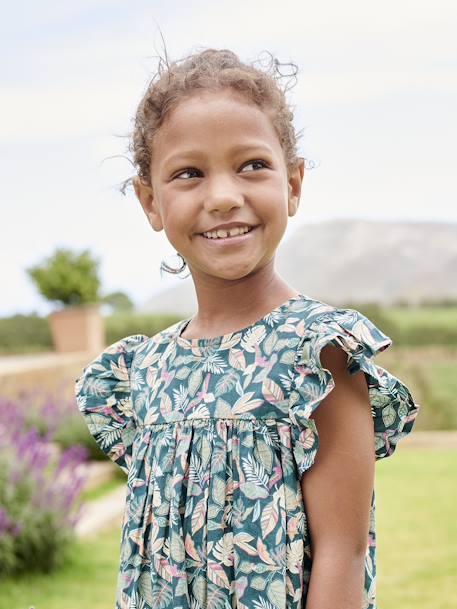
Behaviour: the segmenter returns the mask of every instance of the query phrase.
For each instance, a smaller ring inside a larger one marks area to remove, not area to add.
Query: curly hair
[[[266,70],[255,67],[256,62],[262,64],[261,58],[249,64],[243,63],[235,53],[227,49],[219,50],[210,48],[169,63],[165,53],[165,59],[159,58],[158,70],[149,83],[136,111],[133,132],[130,137],[129,148],[137,174],[145,183],[150,184],[150,169],[153,152],[153,139],[168,115],[182,100],[199,90],[215,91],[230,88],[258,106],[269,115],[283,150],[285,162],[288,169],[296,166],[299,159],[297,155],[297,142],[300,136],[295,130],[293,122],[293,112],[286,99],[286,92],[296,83],[297,66],[293,63],[281,63],[268,52],[269,60]],[[292,68],[289,74],[281,72],[280,66],[288,66]],[[286,77],[286,84],[284,89],[279,82]],[[123,191],[131,180],[131,178],[124,183]]]

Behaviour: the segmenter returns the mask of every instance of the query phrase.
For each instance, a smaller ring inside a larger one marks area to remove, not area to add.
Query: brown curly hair
[[[244,96],[247,100],[256,104],[269,115],[282,147],[287,168],[296,167],[299,159],[297,155],[297,141],[301,136],[295,130],[293,123],[293,112],[286,100],[286,93],[296,81],[297,67],[294,63],[281,63],[268,52],[270,60],[266,70],[254,67],[256,62],[262,64],[261,58],[250,65],[243,63],[235,53],[227,49],[220,50],[209,48],[198,53],[194,53],[170,64],[167,57],[159,59],[159,66],[157,72],[149,83],[136,111],[133,132],[130,137],[129,148],[137,174],[145,183],[150,184],[150,170],[154,136],[160,128],[168,114],[185,98],[191,96],[194,91],[207,90],[215,91],[230,88]],[[293,69],[288,75],[281,72],[280,66],[289,66]],[[282,88],[279,81],[286,77],[286,86]],[[123,192],[131,179],[124,181]]]

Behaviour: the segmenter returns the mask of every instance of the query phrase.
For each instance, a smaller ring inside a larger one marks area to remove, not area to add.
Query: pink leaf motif
[[[262,393],[267,401],[273,404],[278,404],[284,400],[284,394],[281,388],[271,379],[267,377],[262,384]]]
[[[216,586],[226,588],[228,591],[230,588],[230,584],[224,569],[222,565],[213,561],[208,560],[207,567],[207,576],[208,580],[212,581]]]
[[[241,548],[248,554],[251,556],[257,556],[258,553],[255,547],[248,543],[253,540],[253,536],[252,536],[247,533],[241,532],[234,535],[234,546],[237,546]]]
[[[311,428],[307,428],[303,430],[302,430],[299,435],[299,440],[302,445],[305,449],[310,449],[313,445],[315,440],[315,436],[314,432]]]
[[[276,566],[275,562],[270,555],[266,546],[262,541],[263,540],[259,539],[257,541],[257,551],[259,556],[263,562],[272,566]]]
[[[233,414],[239,414],[248,412],[258,407],[263,404],[263,400],[259,399],[249,400],[254,394],[256,392],[248,392],[244,394],[237,400],[232,409]]]
[[[232,349],[229,353],[229,362],[232,368],[239,370],[244,370],[246,367],[246,362],[243,350],[237,349]]]
[[[191,536],[186,534],[185,539],[185,547],[186,553],[190,556],[197,562],[201,564],[200,556],[199,555],[194,542]]]
[[[172,409],[172,404],[171,399],[167,393],[163,393],[163,395],[160,402],[160,411],[162,415],[166,416],[166,415],[171,413]]]
[[[192,534],[194,534],[201,529],[205,522],[206,515],[204,499],[203,497],[197,504],[193,512],[191,520]]]
[[[275,503],[271,502],[264,509],[262,513],[261,520],[261,526],[264,539],[270,532],[274,530],[277,524],[279,518]]]

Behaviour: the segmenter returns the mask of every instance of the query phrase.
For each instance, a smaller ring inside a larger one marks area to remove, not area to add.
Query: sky
[[[43,299],[25,270],[50,256],[58,246],[80,251],[88,248],[101,262],[102,295],[122,289],[139,306],[181,280],[158,271],[162,258],[174,266],[179,262],[164,233],[153,231],[132,191],[123,197],[117,186],[133,172],[125,156],[135,109],[157,65],[154,55],[163,54],[162,34],[171,60],[205,48],[231,48],[246,62],[257,60],[266,49],[283,62],[294,61],[299,69],[297,85],[288,94],[297,130],[303,130],[299,152],[307,161],[299,212],[290,220],[284,239],[300,226],[333,219],[350,218],[399,221],[457,222],[456,194],[457,90],[457,4],[450,0],[423,1],[386,0],[382,3],[364,0],[277,1],[152,1],[82,0],[60,3],[43,0],[39,3],[18,1],[3,8],[0,29],[0,49],[5,60],[0,63],[0,176],[2,184],[0,258],[0,316],[34,313],[46,315],[57,307]]]

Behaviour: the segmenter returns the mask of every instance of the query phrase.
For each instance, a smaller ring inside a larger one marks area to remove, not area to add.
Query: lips
[[[252,227],[251,230],[245,233],[230,237],[230,236],[226,237],[210,238],[206,237],[202,234],[198,235],[207,242],[207,243],[217,245],[217,244],[222,245],[232,244],[234,245],[249,241],[253,233],[256,231],[257,227]]]

